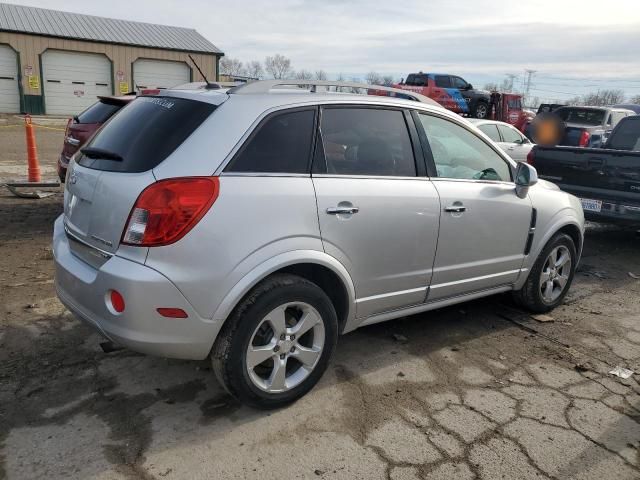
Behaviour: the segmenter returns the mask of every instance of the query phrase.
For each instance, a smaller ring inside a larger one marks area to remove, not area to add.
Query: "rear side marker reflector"
[[[191,230],[206,213],[216,200],[220,189],[218,177],[183,177],[158,181],[150,185],[140,194],[133,207],[122,235],[122,244],[147,247],[169,245],[179,240]]]
[[[109,298],[111,306],[116,313],[122,313],[125,309],[125,302],[123,297],[118,291],[112,290],[110,292]]]
[[[179,308],[157,308],[157,312],[164,317],[171,318],[187,318],[188,314],[183,310]]]

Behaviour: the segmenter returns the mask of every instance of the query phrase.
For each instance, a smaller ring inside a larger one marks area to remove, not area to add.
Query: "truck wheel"
[[[228,392],[242,403],[259,408],[276,408],[292,402],[306,394],[317,382],[325,371],[337,341],[338,327],[337,316],[331,301],[321,288],[301,277],[287,274],[276,274],[256,286],[241,302],[226,322],[216,341],[211,355],[213,368],[218,379]]]
[[[482,101],[478,101],[480,102],[477,102],[473,112],[472,116],[478,119],[484,119],[488,117],[489,111],[489,107],[487,103]]]
[[[528,278],[521,290],[514,292],[514,297],[517,303],[523,307],[533,312],[540,313],[548,312],[561,304],[571,285],[574,275],[577,262],[576,247],[572,238],[566,234],[557,233],[544,247],[531,270]]]

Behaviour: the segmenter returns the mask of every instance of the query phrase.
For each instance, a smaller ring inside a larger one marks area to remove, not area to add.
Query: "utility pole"
[[[505,75],[508,79],[508,83],[507,84],[509,93],[510,92],[514,90],[514,82],[518,75],[510,73],[506,73]]]
[[[537,71],[535,70],[529,69],[525,69],[526,77],[526,86],[524,95],[525,105],[528,100],[529,93],[531,85],[531,81],[533,74]]]

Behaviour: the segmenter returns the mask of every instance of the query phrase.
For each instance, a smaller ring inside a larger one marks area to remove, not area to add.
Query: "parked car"
[[[491,120],[487,120],[471,119],[470,121],[481,131],[487,135],[492,140],[508,155],[514,160],[519,162],[525,161],[534,144],[523,134],[516,128],[508,123]]]
[[[633,111],[636,115],[640,115],[640,104],[620,104],[618,105],[614,105],[613,108],[619,108]]]
[[[419,73],[410,73],[402,83],[393,86],[400,89],[413,91],[433,99],[447,109],[457,113],[468,114],[472,117],[484,119],[488,117],[490,108],[491,92],[484,90],[478,90],[461,77],[449,74]]]
[[[593,221],[610,222],[640,223],[640,116],[630,116],[621,120],[610,135],[603,148],[590,149],[566,147],[548,147],[536,146],[531,152],[528,161],[537,168],[540,177],[554,182],[563,190],[580,197],[586,218]]]
[[[535,143],[550,144],[540,137],[539,129],[545,124],[554,123],[553,129],[557,132],[554,136],[558,141],[554,144],[565,146],[592,147],[598,147],[602,145],[618,122],[627,116],[635,114],[630,110],[610,107],[566,106],[557,109],[551,113],[539,115],[534,119],[532,135]]]
[[[72,155],[76,153],[81,146],[94,134],[96,130],[125,105],[135,98],[135,94],[131,93],[123,96],[104,96],[98,97],[98,101],[79,114],[69,120],[65,133],[62,151],[58,159],[58,165],[57,170],[61,183],[65,181],[68,163]]]
[[[356,328],[510,290],[522,305],[534,312],[545,312],[560,304],[569,288],[582,250],[584,223],[580,202],[546,181],[538,182],[534,167],[515,162],[463,118],[414,93],[417,100],[323,92],[314,88],[338,82],[272,81],[250,83],[234,89],[167,91],[155,96],[139,96],[103,126],[72,161],[64,195],[64,212],[54,223],[55,286],[60,300],[72,311],[116,343],[144,353],[186,359],[211,359],[217,377],[233,396],[252,406],[273,407],[291,402],[309,391],[325,371],[339,335]],[[296,88],[276,90],[283,82]],[[298,88],[313,83],[314,90]]]

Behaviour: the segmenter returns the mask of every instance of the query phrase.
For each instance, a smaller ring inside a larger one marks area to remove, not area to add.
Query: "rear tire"
[[[535,313],[542,313],[550,311],[562,303],[571,285],[575,272],[577,261],[576,247],[573,240],[568,234],[558,233],[549,240],[542,250],[531,270],[526,282],[521,290],[514,292],[514,299],[521,306]]]
[[[215,343],[211,356],[213,369],[219,381],[229,393],[242,403],[259,408],[276,408],[297,400],[313,388],[326,369],[337,342],[338,328],[337,316],[332,302],[322,289],[315,284],[299,276],[287,274],[277,274],[268,278],[253,289],[240,303],[226,322]]]

